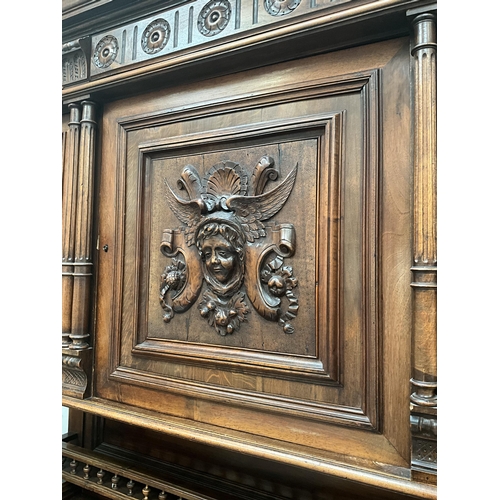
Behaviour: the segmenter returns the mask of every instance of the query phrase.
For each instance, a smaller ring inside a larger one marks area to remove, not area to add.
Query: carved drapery
[[[411,284],[413,291],[413,328],[411,397],[412,465],[415,470],[436,471],[437,399],[437,326],[436,322],[437,290],[436,175],[436,126],[437,120],[436,103],[436,17],[430,13],[424,13],[414,17],[415,42],[412,52],[414,63],[414,202],[414,229],[413,280]],[[425,426],[417,424],[425,421]]]

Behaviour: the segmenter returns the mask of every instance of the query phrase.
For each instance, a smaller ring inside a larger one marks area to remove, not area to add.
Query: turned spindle
[[[115,473],[113,477],[111,479],[111,485],[112,489],[117,489],[117,488],[119,481],[119,476]]]
[[[126,485],[128,489],[128,495],[131,496],[133,495],[133,489],[135,485],[135,482],[133,480],[129,480]]]
[[[105,475],[105,472],[101,469],[100,469],[97,474],[97,478],[98,478],[97,484],[102,485],[103,483],[103,479]]]
[[[91,469],[91,467],[87,464],[86,464],[83,469],[84,475],[84,479],[88,480],[90,476],[89,477],[89,473]]]

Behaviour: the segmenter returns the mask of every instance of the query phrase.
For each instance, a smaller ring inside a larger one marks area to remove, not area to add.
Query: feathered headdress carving
[[[262,192],[268,180],[277,180],[279,173],[272,158],[264,155],[255,168],[250,182],[253,194],[249,195],[248,177],[239,164],[229,161],[224,161],[214,165],[202,179],[193,165],[185,166],[178,182],[179,189],[187,191],[188,199],[182,199],[173,192],[166,180],[166,200],[176,217],[187,226],[184,229],[186,245],[190,246],[195,242],[196,234],[199,228],[211,220],[225,220],[237,223],[242,229],[247,241],[251,242],[266,235],[265,225],[261,222],[271,218],[281,209],[289,197],[295,181],[298,163],[280,184],[267,192]]]

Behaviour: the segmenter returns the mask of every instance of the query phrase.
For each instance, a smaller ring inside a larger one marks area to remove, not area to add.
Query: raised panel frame
[[[321,154],[336,163],[337,172],[317,173],[328,179],[325,183],[319,182],[317,207],[330,200],[327,211],[318,210],[317,226],[319,230],[315,246],[318,289],[316,295],[317,319],[316,338],[318,353],[316,357],[294,356],[232,349],[230,353],[226,347],[188,345],[176,342],[164,342],[147,341],[133,345],[132,354],[149,356],[212,368],[216,365],[222,368],[293,380],[306,381],[343,388],[342,354],[340,320],[342,313],[340,286],[342,268],[333,267],[339,260],[339,246],[342,236],[340,225],[342,207],[340,192],[342,165],[341,136],[345,133],[341,123],[346,110],[321,116],[299,117],[286,121],[209,131],[140,144],[138,152],[139,175],[137,192],[129,194],[136,197],[140,206],[151,154],[178,148],[194,147],[256,136],[264,136],[297,129],[306,130],[320,129],[318,139],[321,144]],[[364,383],[362,404],[358,407],[348,405],[307,402],[271,395],[220,387],[215,390],[208,384],[172,378],[167,379],[120,364],[121,312],[116,312],[111,363],[114,368],[110,379],[141,385],[145,383],[154,387],[182,392],[184,386],[201,397],[230,399],[254,406],[269,405],[281,411],[295,410],[304,413],[304,417],[332,420],[337,423],[376,430],[379,423],[377,403],[379,396],[377,309],[377,281],[375,255],[377,223],[376,197],[378,144],[378,71],[374,70],[349,77],[344,75],[338,80],[309,83],[300,87],[275,89],[274,104],[358,92],[363,103],[364,163],[363,197],[366,201],[363,218],[363,282],[366,293],[363,304],[372,306],[363,310],[362,341],[365,347],[363,373]],[[176,114],[175,120],[200,119],[205,116],[227,112],[214,104],[211,109],[203,108],[194,116],[191,109],[186,115],[170,112],[154,117],[119,120],[119,144],[123,145],[119,157],[126,158],[127,136],[129,131],[164,124],[172,114]],[[139,332],[139,313],[143,308],[139,296],[140,268],[146,266],[144,258],[152,249],[138,247],[135,254],[135,307],[129,313],[135,317],[131,320]],[[238,110],[257,108],[265,104],[269,97],[265,95],[255,98],[239,99]],[[149,224],[144,218],[148,215],[137,215],[136,238],[141,238],[141,229]],[[118,187],[120,212],[124,213],[126,191],[124,183]],[[123,283],[120,273],[124,266],[122,253],[116,257],[116,281]],[[113,311],[120,311],[122,291],[120,286],[115,293]],[[318,252],[321,240],[328,240],[329,252]],[[122,228],[125,222],[116,220],[116,228]],[[120,239],[123,229],[117,229]],[[222,108],[227,108],[227,103],[222,103]],[[319,269],[329,269],[326,274]]]
[[[380,423],[381,413],[367,424],[366,420],[361,422],[357,418],[339,414],[332,411],[326,415],[317,408],[310,407],[311,411],[308,415],[303,408],[297,407],[296,402],[282,398],[278,407],[270,405],[263,397],[252,398],[248,395],[242,395],[241,391],[235,391],[225,390],[224,396],[217,401],[219,393],[211,388],[202,389],[195,383],[180,381],[170,381],[166,384],[162,377],[154,376],[145,377],[127,370],[119,370],[110,378],[111,374],[97,375],[103,380],[106,376],[110,382],[116,381],[119,371],[124,390],[120,395],[124,401],[131,401],[130,396],[133,392],[132,386],[143,387],[146,392],[160,388],[167,389],[168,394],[175,394],[199,400],[205,399],[208,404],[222,406],[226,403],[233,407],[241,402],[242,415],[248,408],[254,415],[269,409],[290,417],[308,418],[316,411],[316,415],[312,418],[319,422],[352,425],[355,429],[378,430],[385,432],[388,428]],[[143,120],[141,127],[148,122],[158,124],[163,121],[176,120],[180,115],[184,119],[203,115],[199,111],[203,109],[207,115],[215,110],[219,113],[223,113],[235,104],[230,99],[224,103],[215,99],[213,102],[205,101],[198,106],[195,104],[184,107],[172,108],[167,118],[162,110],[152,111],[146,116],[135,116],[129,120],[130,126],[129,130],[133,130],[139,120]],[[378,255],[380,242],[378,236],[379,226],[381,222],[378,218],[378,207],[376,202],[368,213],[370,223],[365,222],[363,247],[375,250],[369,255]],[[376,387],[377,403],[382,411],[389,407],[384,402],[382,410],[383,394],[381,388],[391,387],[392,382],[387,384],[381,376],[386,369],[387,363],[384,356],[396,350],[391,340],[388,348],[382,344],[377,344],[378,355],[384,358],[376,371],[376,378],[369,381]],[[312,86],[319,94],[328,94],[327,86],[331,83],[331,79],[327,79],[304,82],[298,89],[292,85],[280,87],[282,95],[295,92],[295,96],[306,96]],[[373,106],[376,119],[371,122],[366,121],[365,130],[378,136],[380,123],[384,122],[385,117],[377,114],[379,110],[379,95],[380,89],[378,83],[365,92],[365,99],[377,104]],[[378,308],[377,301],[367,300],[369,307],[365,310],[364,321],[368,323],[368,327],[376,330],[381,312]],[[240,102],[247,101],[250,105],[261,106],[275,100],[275,96],[270,96],[271,92],[263,92],[259,95],[243,96],[239,95],[236,100]],[[365,196],[371,196],[373,200],[377,200],[380,192],[386,188],[372,177],[363,178]],[[385,153],[379,150],[376,143],[364,150],[365,161],[370,161],[377,166],[379,160]],[[363,271],[364,279],[369,281],[370,277],[377,277],[379,260],[375,259],[372,263],[366,263]],[[384,445],[385,459],[389,462],[402,464],[401,460],[394,457],[394,447],[391,453]],[[341,94],[343,84],[346,93],[351,82],[346,81],[346,73],[339,80],[338,90]],[[376,287],[369,287],[369,294],[376,294],[378,284],[375,279]],[[326,448],[331,449],[338,448],[339,442],[333,444],[325,444]],[[378,75],[378,70],[371,70],[363,76]],[[344,443],[353,442],[357,439],[353,433]],[[144,409],[155,409],[150,403],[144,401]],[[109,393],[105,391],[101,393],[98,388],[98,396],[106,398]],[[353,75],[352,80],[360,79],[361,71]],[[370,438],[374,443],[383,437],[382,436]],[[183,409],[171,414],[182,416]],[[319,426],[320,432],[327,432],[325,427]],[[344,445],[340,445],[340,449],[346,449]],[[376,167],[375,174],[379,175]],[[195,418],[199,419],[199,412]],[[381,340],[376,338],[376,343]]]

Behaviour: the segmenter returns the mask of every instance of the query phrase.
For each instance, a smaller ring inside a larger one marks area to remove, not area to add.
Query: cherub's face
[[[204,240],[201,249],[207,270],[216,280],[223,284],[227,282],[232,278],[236,265],[236,253],[232,245],[222,236],[220,234],[210,236]]]

